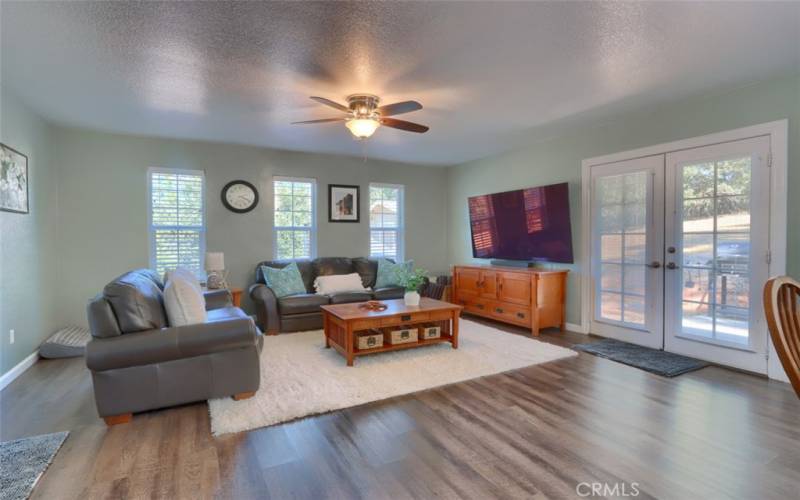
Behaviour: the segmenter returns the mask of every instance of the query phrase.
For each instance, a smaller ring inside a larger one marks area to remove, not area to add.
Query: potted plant
[[[416,270],[404,269],[398,272],[399,284],[404,287],[406,291],[404,297],[404,299],[406,306],[418,306],[420,301],[420,296],[418,291],[421,285],[425,283],[427,279],[427,271],[418,267]]]

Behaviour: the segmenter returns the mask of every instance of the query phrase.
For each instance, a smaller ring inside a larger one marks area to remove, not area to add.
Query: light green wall
[[[406,256],[431,271],[446,271],[446,171],[442,169],[347,157],[278,151],[246,146],[150,138],[94,132],[80,129],[55,127],[53,157],[58,159],[60,177],[59,192],[60,201],[59,280],[63,287],[59,302],[58,317],[65,323],[85,324],[85,302],[101,290],[104,284],[126,270],[148,266],[148,251],[146,173],[150,166],[205,170],[207,185],[207,250],[224,252],[232,285],[244,287],[252,283],[255,264],[272,258],[272,176],[277,175],[317,178],[318,256],[361,256],[369,254],[366,198],[370,181],[406,185]],[[327,223],[327,187],[329,183],[361,185],[362,223]],[[256,185],[261,195],[261,201],[255,210],[246,214],[235,214],[225,209],[220,200],[220,189],[233,179],[244,179]]]
[[[589,158],[706,134],[787,118],[789,122],[789,214],[787,266],[789,275],[800,277],[800,229],[793,214],[800,213],[800,103],[800,76],[792,76],[723,92],[701,96],[642,112],[629,114],[599,125],[572,128],[552,139],[537,142],[501,155],[449,168],[448,255],[452,263],[472,262],[466,198],[474,195],[561,182],[569,182],[573,238],[576,262],[571,268],[568,288],[567,322],[579,324],[581,319],[580,286],[579,276],[583,269],[579,257],[581,245],[581,160]]]
[[[28,156],[30,213],[26,214],[0,212],[0,351],[0,374],[7,372],[35,350],[42,341],[53,332],[58,324],[55,315],[57,260],[57,173],[51,162],[50,150],[51,128],[4,87],[0,86],[0,141]],[[15,344],[10,344],[9,329],[15,329]]]

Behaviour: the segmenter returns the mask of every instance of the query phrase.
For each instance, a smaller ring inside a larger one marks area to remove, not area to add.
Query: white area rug
[[[454,350],[449,343],[355,358],[355,367],[347,367],[343,356],[333,349],[325,349],[322,330],[266,336],[261,358],[261,387],[253,398],[237,402],[229,398],[208,400],[212,433],[218,435],[249,430],[312,415],[415,392],[435,387],[577,355],[574,351],[462,319],[460,323],[459,348]]]

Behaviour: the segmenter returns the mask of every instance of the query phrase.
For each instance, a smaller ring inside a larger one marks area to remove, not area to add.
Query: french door
[[[591,332],[601,335],[761,373],[766,372],[767,332],[763,318],[760,292],[769,274],[769,136],[763,136],[591,167],[591,274],[593,278],[593,294]]]
[[[663,254],[664,188],[664,155],[658,155],[592,167],[592,268],[595,286],[591,332],[625,341],[656,348],[663,347],[663,275],[661,264]]]

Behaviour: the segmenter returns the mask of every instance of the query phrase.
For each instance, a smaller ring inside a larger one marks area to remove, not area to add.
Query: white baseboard
[[[583,333],[585,333],[581,324],[565,323],[565,329],[572,332]]]
[[[38,359],[38,350],[24,359],[10,370],[1,376],[0,377],[0,390],[4,389],[8,385],[14,381],[18,377],[34,364],[35,364]]]

